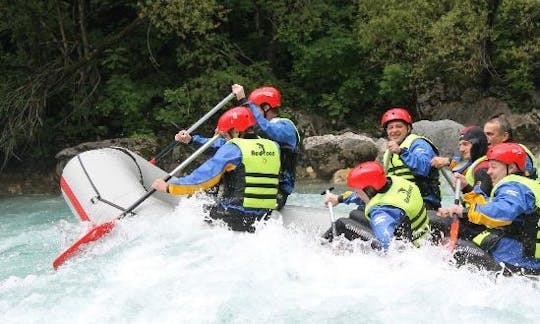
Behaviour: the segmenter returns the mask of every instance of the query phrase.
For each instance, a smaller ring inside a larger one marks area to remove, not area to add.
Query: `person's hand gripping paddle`
[[[327,205],[329,212],[331,222],[332,236],[333,238],[337,237],[337,232],[336,228],[335,219],[332,202],[328,202]],[[321,195],[325,195],[330,193],[334,188],[335,187],[331,187],[322,192]]]
[[[235,97],[234,93],[230,93],[228,96],[223,99],[215,106],[196,122],[188,129],[186,131],[187,134],[191,134],[194,131],[203,123],[212,116],[224,106],[231,100]],[[156,156],[149,160],[149,162],[155,165],[157,161],[166,155],[176,147],[180,143],[174,139],[171,143],[160,152]]]

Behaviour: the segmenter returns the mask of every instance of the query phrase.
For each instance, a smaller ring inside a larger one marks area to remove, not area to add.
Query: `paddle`
[[[458,215],[454,213],[453,213],[451,217],[452,221],[450,227],[450,239],[448,247],[449,253],[453,253],[455,247],[458,239],[459,226],[459,222]],[[454,204],[459,206],[460,202],[459,193],[461,189],[461,187],[460,182],[462,181],[458,178],[456,181],[456,185],[454,189],[455,193],[454,198]]]
[[[82,245],[95,241],[99,239],[112,231],[117,221],[120,220],[129,214],[157,190],[152,189],[130,206],[128,208],[115,218],[109,221],[96,226],[92,229],[56,258],[53,262],[53,268],[56,270],[61,265],[70,257],[79,251]],[[222,135],[217,134],[198,149],[166,176],[163,180],[166,182],[172,178],[172,176],[187,166],[207,149]]]
[[[328,202],[327,205],[329,212],[331,222],[332,234],[332,238],[336,238],[337,236],[337,232],[336,228],[335,219],[333,208],[333,206],[331,202]],[[321,195],[329,194],[334,188],[335,187],[331,187],[322,192],[321,191]]]
[[[455,192],[455,188],[451,178],[451,175],[447,172],[445,168],[441,168],[440,171],[447,182],[454,192]]]
[[[187,133],[190,134],[194,131],[203,123],[212,116],[226,104],[235,97],[234,93],[231,93],[221,101],[209,111],[194,124],[187,130]],[[169,145],[149,161],[149,162],[155,165],[157,161],[167,154],[179,144],[179,142],[175,140],[168,144]]]

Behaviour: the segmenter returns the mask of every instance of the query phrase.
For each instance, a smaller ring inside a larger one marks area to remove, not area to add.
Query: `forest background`
[[[482,95],[502,99],[516,114],[540,108],[540,0],[373,0],[339,1],[317,0],[196,0],[129,1],[125,0],[2,0],[0,6],[0,164],[3,169],[48,166],[55,164],[54,155],[63,148],[84,142],[119,137],[150,137],[168,143],[177,129],[190,125],[229,93],[232,82],[244,85],[247,93],[260,85],[273,85],[281,90],[285,111],[322,116],[329,120],[329,125],[346,125],[368,132],[377,131],[379,117],[387,107],[406,106],[419,119],[418,98],[428,95],[433,88],[445,89],[446,100],[452,100],[467,89],[477,89]],[[205,126],[211,131],[213,122]]]

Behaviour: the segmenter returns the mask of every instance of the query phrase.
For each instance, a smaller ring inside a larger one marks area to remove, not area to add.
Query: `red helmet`
[[[526,153],[524,149],[517,143],[507,143],[503,143],[497,144],[489,148],[487,152],[487,160],[493,160],[498,161],[507,165],[514,163],[516,164],[520,171],[524,171],[526,163]]]
[[[351,170],[348,176],[347,181],[347,185],[352,188],[365,190],[364,189],[369,186],[378,191],[386,184],[386,177],[384,169],[382,165],[378,162],[373,161],[369,161],[360,164]]]
[[[407,123],[408,124],[412,124],[412,118],[409,112],[404,108],[391,108],[384,113],[381,119],[381,127],[385,128],[387,123],[394,120],[401,120]]]
[[[235,107],[228,110],[221,115],[218,121],[218,130],[224,132],[234,128],[240,131],[244,131],[256,123],[255,119],[252,113],[249,108],[243,107]]]
[[[281,96],[279,92],[276,88],[272,87],[262,87],[254,90],[249,96],[249,101],[250,101],[259,106],[265,103],[269,105],[272,109],[281,106]]]

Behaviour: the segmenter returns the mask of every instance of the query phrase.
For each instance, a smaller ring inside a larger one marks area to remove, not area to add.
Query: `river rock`
[[[536,109],[531,112],[523,114],[512,114],[507,117],[513,129],[513,133],[516,141],[523,142],[527,142],[540,143],[540,110]]]
[[[303,140],[304,152],[302,156],[301,163],[304,167],[311,167],[317,175],[318,178],[329,180],[337,170],[353,167],[358,163],[375,159],[378,155],[379,151],[375,141],[370,137],[349,132],[339,135],[334,135],[312,136]]]
[[[413,123],[413,133],[424,136],[432,141],[432,142],[439,150],[439,156],[454,156],[459,155],[458,146],[459,136],[460,132],[464,127],[463,125],[452,120],[445,119],[435,121],[423,120]]]

